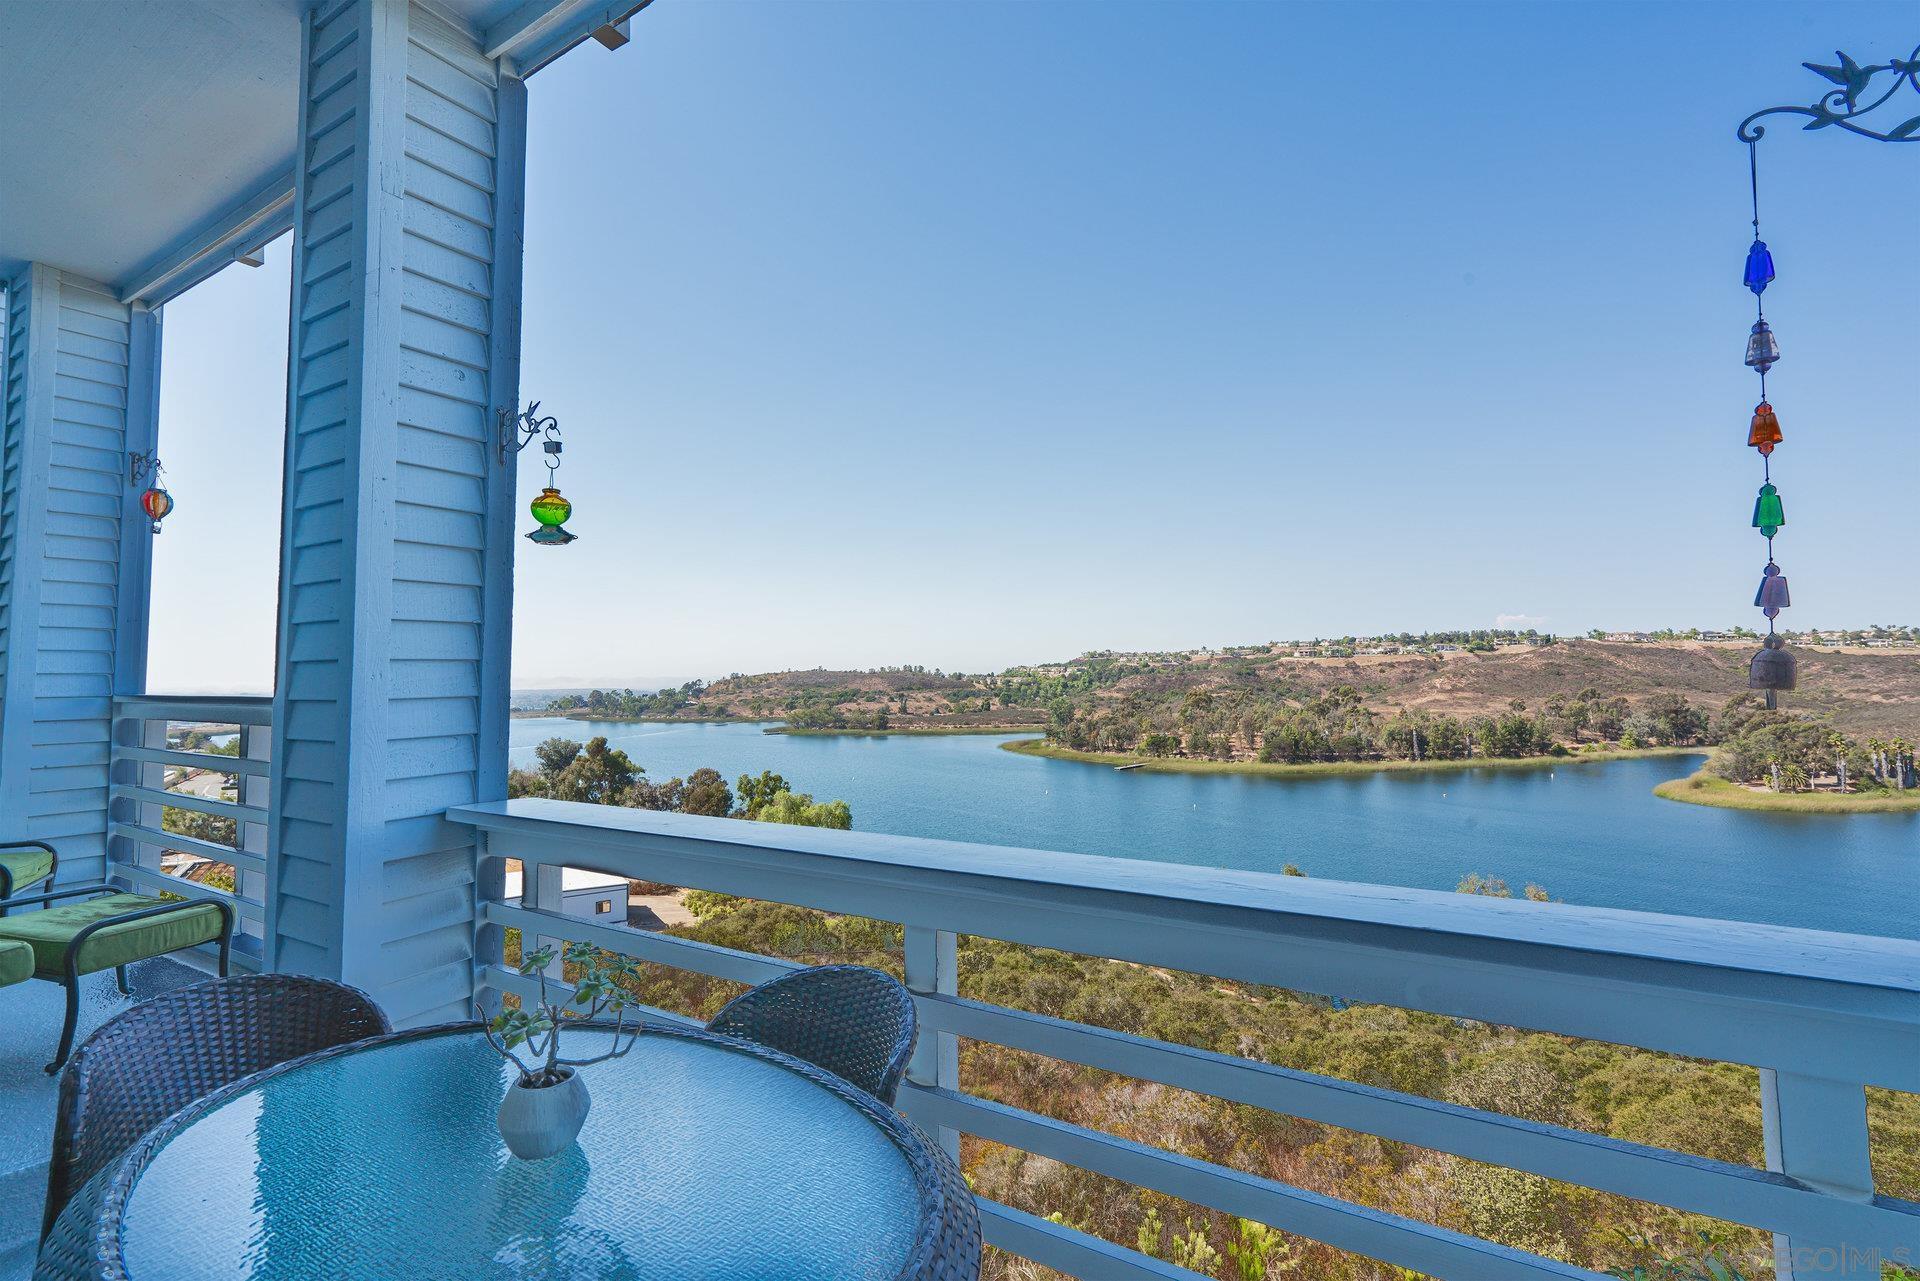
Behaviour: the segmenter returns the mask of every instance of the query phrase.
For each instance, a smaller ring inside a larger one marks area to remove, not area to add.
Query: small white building
[[[627,918],[627,902],[628,884],[626,878],[588,870],[568,867],[563,869],[560,912],[568,916],[610,924],[625,925]],[[505,872],[504,900],[519,903],[522,895],[522,871],[516,867]]]

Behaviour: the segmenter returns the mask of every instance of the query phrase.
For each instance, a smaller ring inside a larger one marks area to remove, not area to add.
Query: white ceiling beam
[[[293,174],[290,169],[182,238],[115,285],[120,302],[159,306],[234,262],[252,259],[265,244],[292,228],[294,212]]]
[[[532,0],[485,32],[483,42],[487,58],[511,60],[522,77],[530,74],[588,38],[597,38],[610,49],[625,43],[628,20],[652,0]]]

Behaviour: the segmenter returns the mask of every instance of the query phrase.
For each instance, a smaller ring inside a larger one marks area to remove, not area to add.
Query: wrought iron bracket
[[[1916,115],[1883,132],[1858,124],[1857,119],[1880,108],[1905,85],[1920,93],[1920,45],[1916,47],[1908,59],[1863,66],[1844,53],[1836,51],[1837,65],[1830,66],[1808,62],[1802,65],[1837,86],[1809,106],[1775,106],[1753,113],[1741,122],[1736,133],[1742,142],[1753,144],[1767,132],[1758,121],[1771,115],[1795,115],[1809,118],[1804,130],[1834,127],[1865,137],[1886,142],[1920,142],[1920,115]],[[1875,77],[1890,71],[1893,76],[1885,91],[1871,101],[1864,101],[1874,86]]]
[[[544,435],[543,451],[550,455],[558,455],[563,451],[557,417],[537,415],[540,402],[530,402],[525,410],[517,412],[507,407],[500,407],[497,412],[499,431],[499,456],[502,463],[506,463],[536,438]],[[550,469],[556,464],[550,460],[548,465]]]
[[[157,453],[137,452],[129,452],[127,456],[128,462],[128,483],[130,488],[138,489],[150,478],[157,473],[161,465]]]

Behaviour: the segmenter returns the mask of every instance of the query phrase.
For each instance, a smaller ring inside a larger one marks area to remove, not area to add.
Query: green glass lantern
[[[547,486],[531,501],[530,510],[540,527],[525,536],[537,544],[557,546],[571,543],[577,536],[564,529],[564,523],[571,515],[572,505],[555,487]]]
[[[1772,538],[1784,523],[1783,504],[1776,487],[1770,481],[1761,487],[1757,496],[1751,525],[1761,531],[1765,537]]]

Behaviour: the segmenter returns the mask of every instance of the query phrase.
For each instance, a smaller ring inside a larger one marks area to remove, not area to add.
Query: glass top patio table
[[[510,1156],[499,1136],[494,1114],[513,1075],[471,1024],[383,1038],[347,1052],[325,1052],[217,1094],[210,1108],[191,1108],[150,1135],[92,1201],[68,1211],[95,1215],[92,1260],[137,1281],[216,1277],[268,1281],[321,1278],[592,1278],[835,1281],[902,1276],[923,1237],[939,1233],[940,1169],[924,1136],[884,1106],[796,1059],[728,1038],[652,1025],[625,1057],[584,1069],[593,1107],[576,1144],[556,1157],[529,1163]],[[606,1033],[576,1029],[569,1056],[598,1052]]]

